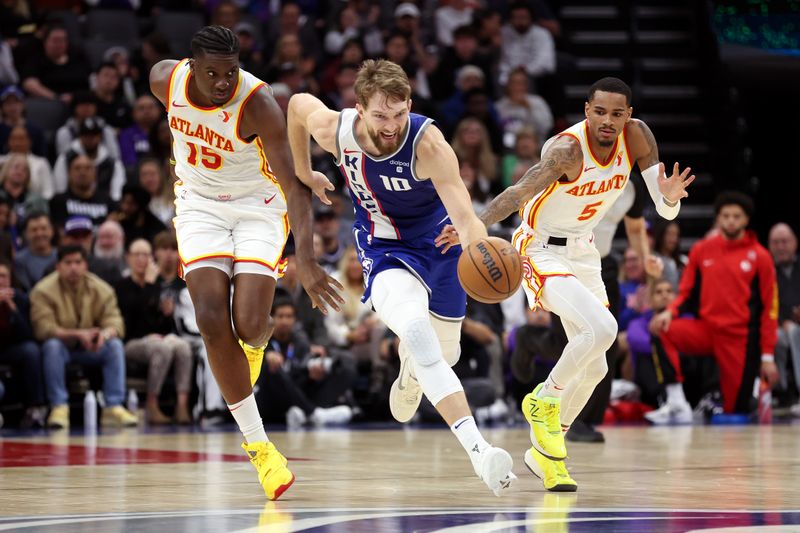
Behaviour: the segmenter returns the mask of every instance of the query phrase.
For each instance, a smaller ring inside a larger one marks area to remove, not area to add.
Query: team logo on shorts
[[[523,275],[524,279],[528,280],[532,279],[534,275],[532,265],[530,264],[530,260],[526,257],[524,257],[522,263],[523,271]]]
[[[361,262],[365,283],[366,283],[370,275],[373,264],[373,260],[370,258],[364,257]]]

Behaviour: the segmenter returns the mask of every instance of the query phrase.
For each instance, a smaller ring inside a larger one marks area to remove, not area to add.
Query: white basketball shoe
[[[472,461],[474,470],[478,476],[498,498],[505,491],[510,488],[512,484],[517,478],[512,471],[513,467],[513,460],[510,454],[503,449],[491,446],[476,454],[470,453],[470,457]]]
[[[412,419],[418,408],[422,397],[422,390],[416,378],[412,375],[413,361],[408,353],[404,348],[401,342],[398,349],[400,360],[400,369],[398,377],[393,383],[391,388],[389,401],[390,405],[390,410],[393,416],[398,422],[405,423]]]

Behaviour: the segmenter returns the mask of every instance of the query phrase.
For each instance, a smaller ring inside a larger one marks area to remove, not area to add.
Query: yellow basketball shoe
[[[526,395],[522,402],[522,411],[532,430],[532,443],[534,448],[547,458],[558,461],[565,459],[567,455],[564,438],[560,422],[560,398],[548,397],[540,398],[536,395],[542,387],[543,383],[537,386],[534,391]]]
[[[542,480],[546,490],[553,492],[573,492],[577,491],[577,483],[571,478],[565,465],[564,461],[554,461],[549,459],[540,453],[533,446],[525,452],[524,461],[526,466],[533,474]]]
[[[264,354],[264,347],[252,347],[240,340],[239,343],[243,350],[248,360],[250,371],[250,376],[251,386],[254,386],[259,377],[262,366]]]
[[[252,443],[243,443],[242,447],[247,453],[251,462],[257,471],[260,482],[269,500],[276,500],[295,482],[295,476],[287,467],[288,461],[275,447],[271,442],[254,442]]]

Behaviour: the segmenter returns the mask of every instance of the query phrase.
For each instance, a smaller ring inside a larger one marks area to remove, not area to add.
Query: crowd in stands
[[[284,112],[291,94],[308,90],[336,109],[354,106],[354,78],[363,59],[382,56],[402,65],[413,85],[413,111],[434,117],[458,155],[461,174],[477,212],[537,162],[543,141],[566,126],[559,21],[547,1],[460,0],[403,2],[351,0],[334,3],[311,0],[276,2],[137,0],[19,0],[0,3],[0,399],[0,412],[17,411],[19,426],[69,427],[70,411],[86,387],[102,392],[102,425],[135,426],[138,417],[124,406],[132,389],[144,399],[143,419],[150,424],[215,423],[229,414],[212,376],[181,271],[172,221],[174,215],[170,132],[163,108],[149,92],[148,72],[159,60],[187,56],[192,33],[206,23],[225,25],[239,35],[242,67],[268,82]],[[297,281],[291,241],[286,250],[288,264],[270,312],[276,326],[255,391],[264,420],[296,426],[346,422],[355,418],[389,420],[388,392],[398,370],[397,340],[361,301],[362,278],[350,231],[353,216],[349,198],[330,157],[316,149],[313,167],[326,173],[338,189],[331,206],[315,207],[314,250],[322,266],[343,284],[346,301],[342,312],[322,317]],[[521,292],[499,305],[470,301],[463,328],[461,359],[456,368],[480,421],[501,420],[560,353],[558,323],[544,310],[528,311]],[[670,306],[693,255],[681,247],[679,222],[653,223],[651,249],[663,264],[662,280],[648,279],[641,259],[632,248],[611,260],[619,269],[620,355],[611,372],[638,384],[642,400],[658,408],[681,375],[681,366],[655,378],[653,350],[653,316]],[[780,307],[775,355],[784,402],[796,402],[800,373],[800,280],[796,237],[789,225],[779,224],[769,234],[769,251],[776,267]],[[535,366],[511,372],[514,353],[528,350]],[[715,386],[725,391],[718,378],[686,395],[693,403]],[[513,217],[489,230],[506,237],[518,221]],[[423,404],[419,416],[435,419],[431,407]]]

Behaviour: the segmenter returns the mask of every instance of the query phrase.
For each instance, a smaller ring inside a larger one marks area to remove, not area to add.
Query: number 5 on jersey
[[[222,156],[206,146],[201,146],[199,151],[201,155],[200,162],[204,167],[210,170],[218,170],[222,165]],[[198,146],[192,142],[187,142],[189,149],[188,163],[193,166],[197,166],[198,160]]]
[[[598,202],[590,203],[585,206],[580,216],[578,216],[577,220],[582,221],[588,220],[597,214],[599,206],[602,206],[603,200]]]

